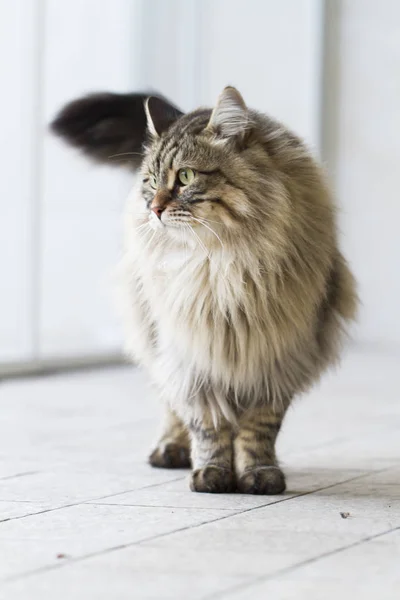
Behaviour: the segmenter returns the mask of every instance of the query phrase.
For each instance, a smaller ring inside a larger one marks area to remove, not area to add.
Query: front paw
[[[246,472],[238,479],[237,486],[239,492],[247,494],[273,495],[282,493],[286,487],[284,474],[277,466],[260,466]]]
[[[191,464],[190,457],[190,449],[187,447],[174,442],[160,444],[152,453],[149,458],[150,464],[154,467],[171,469],[190,468]]]
[[[235,479],[234,474],[231,470],[212,465],[211,465],[198,469],[194,470],[191,476],[190,487],[192,491],[207,493],[227,493],[235,491]]]

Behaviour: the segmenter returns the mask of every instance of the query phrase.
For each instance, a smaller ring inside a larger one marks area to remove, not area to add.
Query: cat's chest
[[[164,252],[155,263],[154,268],[158,274],[174,275],[175,273],[180,272],[187,266],[187,264],[191,257],[189,251],[186,249],[171,249]]]

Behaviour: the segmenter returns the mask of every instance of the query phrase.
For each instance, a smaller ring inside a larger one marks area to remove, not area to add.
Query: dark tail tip
[[[105,92],[92,94],[75,100],[65,105],[50,124],[50,130],[70,145],[80,150],[86,155],[99,162],[119,166],[123,164],[134,169],[138,167],[142,158],[142,147],[146,137],[146,117],[144,109],[144,102],[149,94],[118,94]],[[118,154],[120,160],[112,160]]]

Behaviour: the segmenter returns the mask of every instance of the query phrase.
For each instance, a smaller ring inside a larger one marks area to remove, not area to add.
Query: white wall
[[[50,135],[45,135],[42,148],[41,223],[40,303],[39,318],[40,357],[102,354],[120,350],[120,337],[110,294],[112,270],[119,254],[122,205],[131,185],[131,178],[118,172],[94,167]],[[140,22],[139,3],[129,0],[52,0],[46,3],[44,31],[44,56],[42,70],[42,123],[44,128],[64,103],[87,92],[99,90],[126,91],[136,86],[133,59],[141,40],[136,37]]]
[[[341,206],[342,245],[359,280],[362,307],[356,336],[362,343],[400,344],[400,239],[399,232],[400,208],[398,177],[400,157],[400,2],[393,0],[327,0],[323,97],[322,103],[322,0],[137,0],[0,0],[0,110],[2,117],[0,155],[2,174],[0,181],[0,363],[25,362],[114,353],[119,350],[121,337],[110,299],[110,275],[120,250],[120,214],[131,179],[117,172],[92,166],[47,134],[47,124],[63,103],[91,90],[126,90],[152,88],[164,92],[187,110],[201,104],[212,105],[225,84],[237,85],[248,104],[277,116],[319,150],[322,124],[322,153],[328,164]]]
[[[320,104],[323,32],[322,27],[322,0],[211,0],[146,0],[144,20],[144,69],[141,80],[143,84],[161,91],[179,103],[185,111],[201,105],[212,106],[225,85],[238,86],[249,106],[268,112],[291,126],[315,148],[319,146],[319,116]]]
[[[400,187],[399,183],[400,163],[400,2],[396,0],[337,0],[328,2],[328,46],[329,54],[325,83],[325,114],[326,134],[324,142],[325,154],[342,208],[341,223],[344,247],[359,281],[359,291],[362,302],[357,337],[362,342],[392,345],[400,343]]]
[[[0,69],[1,97],[0,101],[1,123],[0,162],[1,166],[0,189],[0,362],[31,358],[33,350],[33,333],[30,327],[32,315],[33,283],[31,275],[33,262],[31,226],[32,212],[32,200],[36,187],[34,146],[36,135],[36,128],[34,119],[36,88],[36,54],[32,49],[36,47],[36,28],[37,11],[35,3],[18,0],[8,3],[4,0],[0,2]]]
[[[214,102],[225,85],[236,85],[242,93],[248,105],[268,113],[281,120],[303,137],[316,149],[319,145],[319,119],[322,36],[322,2],[318,0],[245,0],[202,0],[200,51],[201,59],[198,78],[198,95],[201,103],[209,104]]]
[[[119,172],[92,167],[48,133],[48,124],[64,103],[80,95],[95,90],[126,91],[136,87],[141,44],[142,0],[17,0],[0,0],[0,112],[2,116],[0,154],[2,173],[0,182],[0,363],[39,363],[44,360],[115,353],[120,350],[121,334],[112,308],[110,279],[113,267],[119,257],[121,212],[132,179]]]
[[[0,157],[4,175],[0,179],[0,363],[60,360],[119,352],[122,336],[112,308],[110,274],[119,254],[121,213],[131,178],[118,172],[92,166],[47,133],[47,124],[64,103],[84,93],[101,89],[119,91],[150,88],[162,91],[188,110],[202,103],[212,105],[222,88],[229,83],[239,87],[250,105],[270,112],[285,121],[317,147],[319,139],[319,84],[321,27],[320,0],[199,0],[4,0],[0,0],[0,61],[2,88],[0,111],[3,117]]]

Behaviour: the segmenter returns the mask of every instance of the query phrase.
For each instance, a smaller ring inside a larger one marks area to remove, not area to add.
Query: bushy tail
[[[159,94],[143,93],[120,94],[103,92],[92,94],[75,100],[67,104],[56,116],[50,126],[52,132],[61,138],[70,145],[79,149],[86,155],[98,162],[118,166],[124,166],[134,170],[140,165],[143,153],[143,147],[147,134],[147,127],[144,103],[149,96],[155,96],[162,98]]]

